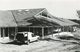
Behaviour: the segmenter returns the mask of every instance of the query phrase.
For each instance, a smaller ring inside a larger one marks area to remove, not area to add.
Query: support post
[[[44,27],[42,27],[42,39],[44,39]]]
[[[33,26],[33,32],[35,35],[35,28]]]
[[[63,27],[63,33],[64,31],[64,25]]]
[[[49,33],[49,27],[47,28],[48,30],[48,35]]]
[[[15,27],[15,31],[14,40],[16,40],[16,35],[18,31],[18,27]]]
[[[52,39],[53,37],[53,29],[52,31],[51,35],[52,33]],[[51,27],[52,29],[54,28],[52,27]]]
[[[5,28],[3,28],[3,39],[5,36]]]
[[[70,25],[69,27],[69,33],[71,30]]]
[[[59,34],[59,26],[58,28],[58,36]]]
[[[0,29],[0,38],[1,36],[1,27]]]
[[[70,28],[70,32],[74,31],[73,30],[73,27],[69,26]]]
[[[29,33],[30,31],[30,26],[29,28]]]
[[[8,38],[9,36],[9,27],[8,29]]]
[[[68,31],[69,27],[67,25],[67,32],[69,32],[69,29]]]

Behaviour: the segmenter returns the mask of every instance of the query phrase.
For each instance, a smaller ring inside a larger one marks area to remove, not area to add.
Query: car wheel
[[[39,41],[40,37],[39,39],[38,37],[36,41]]]
[[[40,37],[38,37],[38,40],[40,40]]]

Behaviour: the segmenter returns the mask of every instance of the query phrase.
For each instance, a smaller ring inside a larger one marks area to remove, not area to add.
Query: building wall
[[[9,37],[10,39],[14,39],[15,32],[15,28],[13,27],[8,27],[4,28],[0,28],[0,37],[2,38]]]

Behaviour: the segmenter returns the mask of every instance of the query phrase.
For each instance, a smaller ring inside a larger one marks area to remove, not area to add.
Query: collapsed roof
[[[49,13],[48,12],[45,8],[40,8],[38,9],[26,9],[12,10],[4,11],[0,11],[0,25],[1,23],[0,27],[10,27],[23,26],[67,26],[74,25],[78,25],[78,24],[69,20],[65,19],[61,19],[53,16]]]
[[[74,19],[68,19],[79,24],[80,26],[80,20]]]

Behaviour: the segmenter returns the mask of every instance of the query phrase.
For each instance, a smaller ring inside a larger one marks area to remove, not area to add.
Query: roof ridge
[[[22,9],[16,9],[4,10],[2,11],[7,11],[18,10],[27,10],[38,9],[47,9],[45,8],[27,8],[29,9],[24,8]]]
[[[46,8],[43,9],[43,10],[38,13],[33,16],[35,16],[39,14],[45,10]]]

